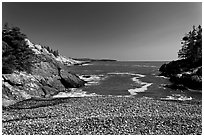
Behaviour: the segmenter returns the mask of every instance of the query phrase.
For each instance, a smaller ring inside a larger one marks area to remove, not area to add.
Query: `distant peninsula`
[[[94,62],[95,61],[116,61],[118,60],[110,59],[98,59],[84,58],[71,58],[78,61]]]

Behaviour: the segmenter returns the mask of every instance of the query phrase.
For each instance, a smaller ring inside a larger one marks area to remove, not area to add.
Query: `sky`
[[[20,2],[16,3],[8,2],[2,2],[2,24],[8,22],[10,26],[16,26],[20,28],[23,33],[27,35],[28,39],[35,43],[50,47],[54,50],[59,50],[59,53],[67,57],[81,58],[108,59],[114,59],[124,61],[168,61],[177,59],[177,53],[181,46],[181,40],[183,36],[191,30],[193,25],[197,26],[202,24],[202,3],[184,2],[180,3],[176,2],[172,3],[162,3],[154,2],[150,3],[134,2],[115,2],[111,3],[99,2],[92,3],[88,2],[84,3],[79,2],[75,3],[68,2],[64,3],[60,2],[50,3],[33,3],[29,2],[25,3]]]

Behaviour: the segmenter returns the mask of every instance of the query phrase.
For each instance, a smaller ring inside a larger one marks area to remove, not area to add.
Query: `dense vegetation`
[[[202,29],[200,25],[196,28],[193,25],[193,30],[191,31],[182,38],[182,47],[179,51],[178,54],[179,60],[168,62],[170,63],[164,64],[162,65],[159,70],[162,73],[159,75],[170,77],[170,81],[173,83],[173,87],[176,87],[183,88],[187,87],[191,89],[202,90]],[[182,87],[181,85],[185,86],[186,87]]]
[[[15,70],[18,71],[25,71],[29,73],[31,72],[31,68],[32,66],[35,62],[35,58],[36,56],[32,50],[26,45],[25,38],[27,38],[27,36],[20,31],[20,28],[16,27],[10,27],[9,28],[8,23],[5,23],[3,27],[2,36],[2,73],[5,74],[10,74],[14,72]],[[54,50],[52,49],[48,46],[41,46],[46,49],[47,49],[49,53],[52,53],[55,57],[59,56],[59,54],[58,50]]]
[[[34,62],[35,55],[33,51],[29,48],[25,41],[26,35],[22,33],[21,34],[20,28],[16,27],[12,27],[10,28],[7,23],[3,26],[2,37],[2,73],[5,74],[9,74],[15,71],[25,71],[29,73]]]
[[[187,60],[190,62],[192,62],[194,64],[201,65],[202,61],[202,29],[200,25],[199,25],[196,29],[194,25],[193,28],[193,30],[191,31],[183,37],[182,41],[182,45],[183,44],[181,49],[179,50],[178,55],[179,58]]]

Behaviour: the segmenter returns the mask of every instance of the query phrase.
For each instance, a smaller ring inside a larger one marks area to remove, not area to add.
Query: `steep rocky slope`
[[[85,82],[76,75],[70,72],[67,66],[84,63],[79,61],[68,58],[68,59],[60,55],[56,57],[45,48],[38,44],[34,44],[27,39],[23,39],[28,47],[34,51],[33,63],[30,67],[30,72],[14,70],[12,73],[2,74],[2,102],[3,106],[8,106],[16,103],[23,100],[31,98],[52,98],[52,96],[62,91],[66,91],[70,88],[77,88],[83,86]],[[10,48],[9,42],[3,41],[4,47],[3,49],[7,49]],[[6,50],[2,50],[3,54]]]

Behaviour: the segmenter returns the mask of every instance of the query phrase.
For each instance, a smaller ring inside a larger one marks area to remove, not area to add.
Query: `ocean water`
[[[89,64],[85,64],[81,66],[71,66],[70,71],[75,73],[81,78],[87,82],[85,86],[81,88],[77,89],[71,89],[71,92],[64,93],[60,93],[57,97],[70,96],[128,96],[143,97],[147,97],[165,100],[201,100],[202,98],[201,91],[187,90],[174,90],[163,86],[170,83],[167,77],[157,76],[161,73],[158,71],[161,65],[168,62],[143,62],[137,61],[133,62],[124,62],[120,61],[114,62],[100,62],[93,62]]]

